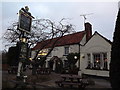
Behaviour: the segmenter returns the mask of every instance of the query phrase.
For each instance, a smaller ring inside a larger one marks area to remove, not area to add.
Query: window
[[[47,51],[48,50],[44,49],[40,51],[38,55],[40,56],[44,56],[47,55]]]
[[[64,53],[66,55],[70,54],[69,53],[69,47],[64,47],[65,50]]]
[[[87,54],[87,60],[88,66],[87,67],[88,69],[92,68],[91,59],[91,55],[89,54],[91,53]]]
[[[93,68],[92,69],[96,69],[99,70],[100,69],[100,70],[108,70],[108,59],[107,59],[107,53],[92,53],[92,54],[89,53],[87,54],[87,63],[88,63],[87,69]],[[92,55],[92,58],[91,58]],[[92,59],[92,60],[91,59]],[[92,62],[92,63],[91,63]]]
[[[100,69],[101,59],[100,54],[93,54],[93,56],[94,66],[92,66],[96,69]]]
[[[107,53],[103,53],[103,57],[104,65],[103,69],[106,70],[108,70],[108,64]]]

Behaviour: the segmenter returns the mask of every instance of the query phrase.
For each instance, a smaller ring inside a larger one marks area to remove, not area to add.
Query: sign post
[[[24,76],[23,73],[23,67],[24,69],[23,65],[24,67],[26,60],[27,62],[28,56],[28,47],[27,38],[27,34],[30,34],[32,21],[32,18],[34,18],[31,14],[31,13],[27,11],[29,10],[28,6],[25,6],[25,8],[21,8],[21,10],[19,10],[19,17],[18,30],[20,30],[21,34],[20,36],[20,40],[17,45],[18,45],[19,49],[19,61],[17,75],[17,80],[23,80],[25,83],[25,80],[27,76]]]

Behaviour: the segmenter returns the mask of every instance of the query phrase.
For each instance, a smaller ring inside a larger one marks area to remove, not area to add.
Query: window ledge
[[[110,71],[107,69],[102,69],[90,68],[84,68],[90,70],[94,70],[105,71]]]
[[[69,54],[65,54],[62,56],[67,56]]]

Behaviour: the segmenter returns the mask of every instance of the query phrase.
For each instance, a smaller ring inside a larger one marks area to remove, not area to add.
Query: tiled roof
[[[60,38],[55,45],[55,47],[60,46],[70,45],[80,43],[80,42],[82,39],[85,33],[85,31],[81,31],[81,32],[74,33],[72,34],[66,35]],[[43,47],[46,48],[51,48],[53,44],[58,38],[53,38],[55,39],[44,40],[46,41],[38,42],[37,45],[31,50],[36,50],[43,49]]]

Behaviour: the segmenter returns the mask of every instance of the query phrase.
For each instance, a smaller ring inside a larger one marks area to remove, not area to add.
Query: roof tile
[[[80,42],[82,39],[85,33],[85,31],[81,31],[81,32],[74,33],[72,34],[66,35],[60,38],[55,45],[55,47],[60,46],[70,45],[80,43]],[[37,50],[45,48],[51,48],[53,44],[58,38],[55,38],[51,39],[39,42],[37,44],[34,48],[31,49],[33,50]]]

